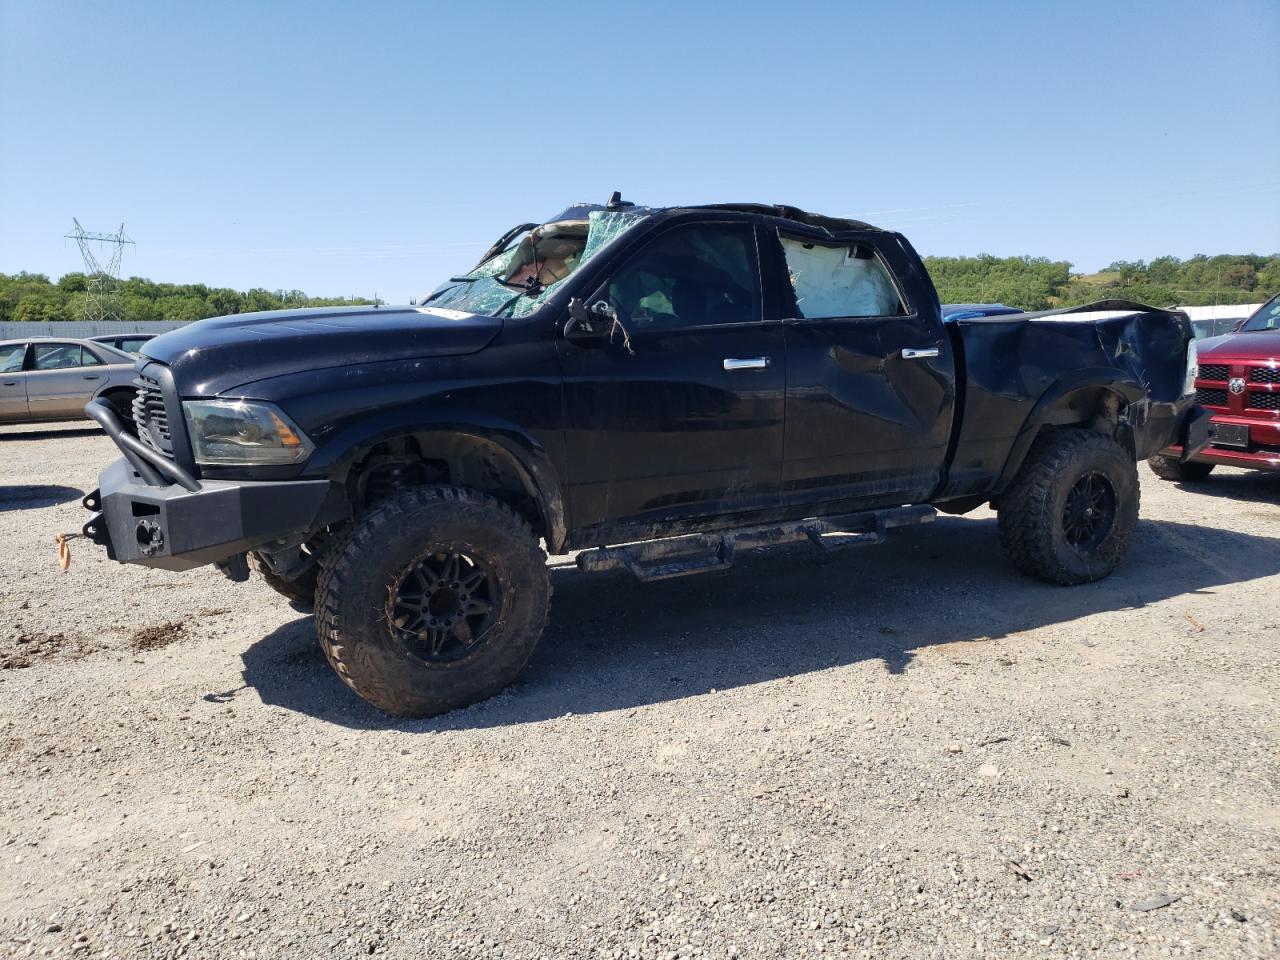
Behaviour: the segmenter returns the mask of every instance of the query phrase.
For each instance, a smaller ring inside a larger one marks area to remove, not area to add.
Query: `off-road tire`
[[[1052,583],[1068,585],[1093,581],[1109,575],[1126,555],[1137,523],[1140,495],[1139,482],[1134,459],[1120,444],[1102,434],[1082,428],[1055,428],[1040,433],[1010,488],[999,499],[998,526],[1002,547],[1015,566],[1024,573]],[[1082,549],[1069,543],[1064,515],[1070,495],[1077,484],[1101,478],[1114,494],[1114,516],[1098,542]]]
[[[410,489],[377,506],[338,536],[322,562],[316,596],[316,625],[319,642],[332,668],[354,692],[384,712],[401,716],[432,716],[485,699],[511,683],[524,670],[546,625],[552,591],[545,555],[528,524],[508,506],[482,493],[453,487],[437,486]],[[476,650],[448,663],[427,661],[394,635],[389,613],[395,584],[411,566],[434,553],[463,552],[486,562],[499,588],[494,622],[476,642]]]
[[[248,553],[249,567],[258,573],[269,587],[297,606],[311,608],[314,604],[320,569],[318,563],[314,564],[296,579],[285,578],[274,572],[255,550]]]
[[[1192,461],[1182,463],[1176,458],[1163,455],[1156,455],[1147,461],[1149,467],[1156,476],[1162,479],[1172,481],[1198,481],[1206,479],[1214,468],[1215,464]]]

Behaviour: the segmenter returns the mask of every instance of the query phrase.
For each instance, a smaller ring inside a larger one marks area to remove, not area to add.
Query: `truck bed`
[[[1060,310],[963,319],[945,324],[958,360],[956,425],[948,476],[937,499],[961,498],[1000,489],[1020,463],[1037,430],[1045,421],[1037,413],[1064,397],[1078,392],[1077,406],[1099,403],[1097,381],[1122,374],[1114,385],[1128,409],[1127,419],[1138,459],[1146,459],[1174,440],[1178,424],[1175,406],[1184,393],[1187,345],[1192,335],[1186,314],[1133,302],[1111,300]]]

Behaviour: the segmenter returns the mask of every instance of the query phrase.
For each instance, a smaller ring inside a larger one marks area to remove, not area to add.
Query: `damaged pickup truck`
[[[470,272],[450,278],[417,306],[295,310],[213,318],[161,336],[144,345],[132,419],[98,400],[87,407],[124,453],[102,475],[84,532],[118,561],[179,571],[212,563],[238,581],[254,569],[283,596],[314,605],[318,638],[331,665],[352,690],[390,714],[431,715],[488,697],[518,677],[545,627],[551,590],[545,553],[576,550],[583,571],[623,569],[646,581],[730,567],[737,551],[801,540],[825,551],[883,540],[887,530],[992,503],[1004,548],[1016,568],[1053,583],[1077,584],[1109,575],[1129,548],[1139,513],[1136,463],[1175,443],[1189,459],[1207,442],[1206,416],[1193,399],[1194,355],[1186,316],[1122,301],[1054,313],[942,321],[938,293],[906,238],[864,223],[757,204],[643,208],[614,196],[606,205],[575,205],[543,223],[524,223],[502,236]]]

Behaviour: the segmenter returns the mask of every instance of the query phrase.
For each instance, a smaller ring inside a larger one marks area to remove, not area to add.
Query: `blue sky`
[[[900,228],[924,254],[1043,254],[1091,271],[1116,259],[1280,251],[1280,1],[1123,3],[602,3],[219,2],[209,4],[0,0],[0,271],[32,270],[57,276],[80,267],[75,243],[62,239],[75,215],[89,229],[112,230],[123,221],[138,245],[126,255],[124,273],[160,280],[407,300],[472,261],[504,228],[619,189],[630,199],[656,204],[737,200],[781,202]]]

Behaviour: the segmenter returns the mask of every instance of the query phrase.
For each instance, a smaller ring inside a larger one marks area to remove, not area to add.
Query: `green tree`
[[[27,293],[19,299],[14,309],[12,319],[19,322],[44,322],[65,320],[69,319],[65,307],[65,301],[52,290]]]

